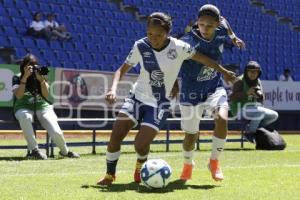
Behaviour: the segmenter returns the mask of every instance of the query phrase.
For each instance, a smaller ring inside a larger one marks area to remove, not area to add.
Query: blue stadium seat
[[[49,50],[49,46],[47,42],[43,39],[36,39],[36,43],[38,48],[47,50],[48,48]]]
[[[49,42],[50,48],[53,50],[61,50],[62,49],[61,42],[60,42],[56,40],[53,40]]]
[[[26,49],[22,48],[15,48],[16,54],[16,58],[20,59],[20,58],[24,57],[27,53]]]
[[[2,0],[3,6],[7,8],[15,8],[14,2],[10,0]]]
[[[20,48],[24,46],[23,45],[21,39],[18,37],[8,37],[9,45],[12,47],[16,47]]]
[[[27,5],[29,9],[30,7],[30,11],[34,12],[32,13],[39,11],[38,4],[37,6],[37,1],[27,1]]]
[[[33,40],[33,39],[25,37],[21,40],[23,40],[24,47],[29,48],[35,48],[36,46],[36,45]]]
[[[25,1],[15,1],[15,5],[16,3],[15,7],[19,9],[28,9],[27,5]]]
[[[6,36],[4,36],[0,35],[0,45],[4,47],[6,47],[10,46],[10,43],[8,41]]]

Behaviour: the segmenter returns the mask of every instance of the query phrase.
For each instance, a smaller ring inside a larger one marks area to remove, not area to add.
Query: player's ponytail
[[[148,17],[147,22],[147,26],[151,25],[150,24],[154,25],[158,25],[165,29],[167,33],[170,33],[172,28],[172,21],[170,16],[162,12],[154,12]]]

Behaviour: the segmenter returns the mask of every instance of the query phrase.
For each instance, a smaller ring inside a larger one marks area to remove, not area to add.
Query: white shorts
[[[181,115],[181,127],[185,132],[190,134],[194,134],[198,133],[200,121],[202,117],[204,110],[206,113],[204,114],[211,116],[216,109],[222,107],[227,107],[228,109],[228,101],[226,90],[223,88],[217,88],[215,92],[216,93],[214,93],[208,97],[206,101],[195,106],[191,105],[190,106],[186,105],[180,105]]]

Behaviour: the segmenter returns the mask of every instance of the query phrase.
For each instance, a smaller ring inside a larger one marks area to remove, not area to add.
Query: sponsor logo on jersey
[[[205,65],[201,70],[197,77],[197,81],[201,82],[204,81],[210,80],[216,77],[217,76],[217,72],[214,69],[206,67]]]
[[[153,54],[150,52],[144,52],[143,55],[143,57],[148,58]]]
[[[176,59],[178,55],[175,49],[170,49],[167,54],[167,57],[172,60]]]
[[[155,70],[151,72],[151,79],[149,83],[152,86],[158,87],[162,87],[164,84],[163,79],[164,81],[164,75],[162,71],[160,70]]]

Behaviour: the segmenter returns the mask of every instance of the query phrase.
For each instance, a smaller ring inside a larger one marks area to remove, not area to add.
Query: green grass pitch
[[[102,188],[96,185],[97,180],[105,174],[105,147],[97,147],[97,154],[92,156],[90,147],[75,147],[71,149],[81,154],[81,159],[63,159],[56,156],[45,161],[29,160],[24,159],[25,150],[0,150],[0,200],[17,199],[27,200],[36,199],[64,199],[89,199],[130,200],[138,199],[149,200],[210,200],[293,200],[300,199],[300,137],[296,135],[284,135],[288,145],[285,151],[259,151],[254,149],[254,145],[247,143],[244,149],[240,149],[239,143],[227,143],[220,161],[226,179],[221,182],[214,182],[211,178],[206,166],[210,153],[210,144],[201,144],[201,150],[195,153],[195,160],[196,164],[192,180],[183,185],[178,180],[182,167],[181,144],[172,144],[169,152],[165,152],[165,145],[152,145],[151,158],[161,158],[167,161],[171,166],[173,171],[171,183],[164,189],[150,190],[143,186],[133,183],[133,174],[136,157],[132,146],[123,146],[118,168],[116,183],[109,188]],[[24,140],[8,140],[0,139],[0,145],[9,144],[24,144]],[[74,141],[78,139],[66,139]]]

